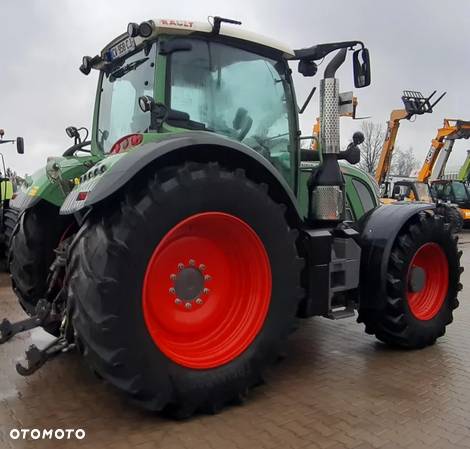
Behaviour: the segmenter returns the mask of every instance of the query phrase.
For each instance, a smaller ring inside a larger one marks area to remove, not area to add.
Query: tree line
[[[361,147],[361,160],[358,167],[374,176],[379,161],[385,136],[386,130],[385,126],[381,124],[366,121],[362,123],[361,129],[364,135],[365,139]],[[407,150],[403,150],[398,146],[395,147],[392,157],[390,174],[400,176],[410,176],[412,172],[420,166],[415,156],[413,148],[410,146]]]

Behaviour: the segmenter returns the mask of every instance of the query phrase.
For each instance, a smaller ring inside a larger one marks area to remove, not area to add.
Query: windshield
[[[170,107],[174,110],[185,112],[189,115],[189,121],[178,125],[184,127],[198,126],[242,142],[259,152],[279,169],[289,181],[291,167],[290,160],[295,148],[290,138],[290,113],[288,105],[292,105],[292,92],[286,76],[287,66],[281,62],[249,51],[215,42],[193,39],[190,51],[174,52],[171,56],[171,84]]]
[[[469,197],[467,189],[463,182],[459,182],[454,181],[452,182],[453,188],[456,203],[457,202],[465,202],[469,200]]]
[[[429,185],[426,183],[416,182],[415,185],[418,197],[417,200],[420,201],[432,203],[433,201]]]
[[[138,104],[138,98],[143,95],[149,95],[153,97],[153,92],[155,65],[155,44],[148,52],[143,49],[126,59],[121,65],[102,75],[101,92],[99,102],[99,110],[96,139],[98,145],[103,152],[108,153],[115,142],[125,135],[144,132],[150,127],[150,114],[142,112]]]

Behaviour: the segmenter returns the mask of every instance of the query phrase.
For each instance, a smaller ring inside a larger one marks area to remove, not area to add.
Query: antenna
[[[214,34],[218,34],[220,33],[220,29],[221,23],[228,23],[237,25],[241,25],[242,23],[243,22],[232,19],[225,18],[217,16],[213,16],[213,24],[212,33]]]

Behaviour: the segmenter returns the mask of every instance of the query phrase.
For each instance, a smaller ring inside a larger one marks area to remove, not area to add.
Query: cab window
[[[358,195],[363,207],[365,213],[372,209],[376,206],[375,198],[373,197],[372,193],[366,184],[356,179],[352,179],[352,183]]]
[[[172,52],[170,62],[170,72],[171,84],[169,104],[171,109],[188,114],[189,118],[186,125],[180,121],[179,126],[186,127],[197,126],[242,142],[257,151],[279,169],[290,182],[295,143],[290,140],[290,130],[292,119],[288,105],[292,104],[290,86],[284,72],[286,67],[284,63],[262,55],[220,43],[210,42],[200,39],[191,39],[191,50]]]

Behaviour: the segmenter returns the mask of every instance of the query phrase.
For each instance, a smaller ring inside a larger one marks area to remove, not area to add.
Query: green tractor
[[[432,204],[416,203],[378,206],[377,185],[369,176],[344,161],[358,162],[362,133],[355,133],[347,149],[341,152],[339,119],[342,107],[352,95],[340,93],[336,72],[352,51],[355,87],[361,88],[370,84],[369,52],[360,41],[328,43],[297,50],[239,29],[233,20],[215,17],[212,24],[162,19],[133,24],[94,57],[84,57],[80,70],[86,75],[93,69],[100,71],[90,142],[75,127],[67,131],[77,141],[62,157],[49,159],[46,167],[33,174],[13,203],[21,213],[11,241],[10,266],[13,285],[22,306],[32,316],[20,322],[3,321],[0,327],[0,343],[20,332],[40,325],[57,337],[46,348],[30,347],[16,371],[27,376],[58,354],[77,348],[91,369],[141,407],[185,418],[197,411],[215,412],[227,404],[244,399],[248,390],[261,382],[265,369],[275,361],[297,317],[322,316],[333,320],[353,316],[356,310],[368,333],[389,344],[409,348],[424,348],[443,335],[458,304],[460,257],[456,243]],[[320,83],[320,161],[311,150],[301,151],[298,112],[289,63],[296,63],[302,76],[315,76],[318,62],[332,54]]]
[[[4,155],[0,153],[3,171],[0,177],[0,260],[3,264],[7,264],[9,244],[12,232],[16,223],[18,211],[10,207],[10,202],[13,198],[17,187],[9,177],[9,169],[7,170],[5,163]],[[0,144],[15,143],[18,154],[24,154],[24,141],[22,137],[18,137],[15,139],[4,139],[5,131],[0,128]]]

